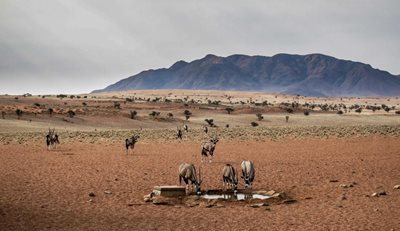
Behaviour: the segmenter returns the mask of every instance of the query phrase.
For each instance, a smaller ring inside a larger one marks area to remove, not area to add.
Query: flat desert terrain
[[[165,90],[161,91],[141,91],[113,94],[83,95],[71,97],[41,96],[0,96],[0,109],[4,118],[0,118],[0,230],[269,230],[398,230],[400,226],[400,186],[400,115],[396,114],[400,100],[396,98],[313,98],[246,92],[230,92]],[[254,160],[256,175],[252,190],[281,192],[293,199],[291,203],[267,200],[262,206],[256,206],[263,201],[194,200],[190,202],[160,204],[144,201],[143,196],[150,193],[156,185],[179,185],[178,167],[181,162],[193,163],[202,172],[202,191],[222,188],[222,167],[229,163],[239,171],[241,160]],[[219,136],[213,162],[201,162],[201,144],[212,136]],[[45,137],[49,128],[55,128],[61,142],[56,149],[46,150]],[[125,154],[124,140],[135,133],[141,136],[132,153]],[[176,128],[189,125],[189,132],[183,132],[183,140],[177,140],[175,136]],[[190,117],[186,120],[184,110],[191,111]],[[211,126],[205,119],[213,119],[215,126]],[[16,113],[17,108],[23,111],[19,119]],[[208,134],[203,133],[203,125],[209,128]],[[263,119],[257,120],[257,113],[262,114]],[[136,111],[134,118],[130,117],[132,111]],[[373,111],[370,106],[381,107]],[[234,109],[228,114],[227,107]],[[154,111],[161,114],[150,115]]]

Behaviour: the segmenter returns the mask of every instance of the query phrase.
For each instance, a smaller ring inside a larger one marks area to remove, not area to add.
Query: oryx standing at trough
[[[194,190],[197,195],[200,195],[201,193],[201,185],[202,181],[199,168],[199,176],[197,177],[195,166],[192,164],[182,163],[179,167],[179,183],[181,184],[182,179],[183,179],[186,185],[186,191],[189,192],[189,180],[193,188],[194,185]]]
[[[133,135],[132,136],[132,137],[128,139],[128,137],[125,141],[126,152],[127,156],[129,153],[129,149],[132,149],[133,152],[135,144],[136,142],[137,144],[139,137],[140,139],[140,136],[136,134],[135,134]]]
[[[245,184],[245,188],[252,188],[252,183],[254,179],[255,175],[255,170],[253,162],[254,161],[248,160],[244,161],[242,161],[241,166],[242,174],[241,178],[244,180]]]
[[[210,164],[212,161],[212,157],[213,157],[216,145],[219,140],[217,137],[218,136],[215,136],[211,138],[210,141],[206,142],[202,144],[201,158],[201,162],[203,162],[203,157],[207,158],[207,156],[209,156],[209,160]]]
[[[226,186],[230,187],[233,192],[235,193],[237,192],[238,178],[238,177],[235,170],[233,166],[229,164],[226,164],[223,169],[223,181],[224,191],[226,188]]]
[[[61,143],[59,141],[59,137],[55,132],[55,128],[53,128],[52,132],[49,127],[49,131],[47,135],[46,134],[46,139],[47,149],[50,150],[52,148],[56,148],[56,145]]]

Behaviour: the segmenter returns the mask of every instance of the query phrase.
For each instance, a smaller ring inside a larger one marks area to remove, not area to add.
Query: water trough
[[[186,193],[186,188],[182,186],[155,186],[153,191],[149,194],[143,197],[145,202],[153,202],[153,204],[164,205],[173,205],[182,204],[186,205],[190,207],[196,206],[203,203],[214,203],[218,201],[222,203],[253,203],[259,201],[271,203],[278,203],[288,201],[295,201],[287,196],[284,192],[276,192],[272,190],[260,190],[256,191],[250,190],[239,190],[235,193],[229,190],[228,191],[220,190],[211,190],[203,191],[201,195],[189,194]]]

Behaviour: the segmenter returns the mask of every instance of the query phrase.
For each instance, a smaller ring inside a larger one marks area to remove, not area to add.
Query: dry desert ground
[[[0,230],[253,230],[400,230],[400,190],[394,186],[400,185],[400,115],[396,114],[400,102],[399,98],[325,98],[279,95],[252,92],[164,90],[66,96],[0,96],[0,129]],[[202,190],[222,189],[222,167],[228,163],[239,169],[241,160],[254,160],[256,174],[253,189],[283,193],[292,199],[289,204],[281,200],[258,201],[198,200],[160,203],[144,202],[143,196],[150,193],[155,185],[178,185],[178,165],[183,162],[194,163],[203,176]],[[200,162],[201,144],[212,136],[219,137],[212,163]],[[55,128],[61,142],[56,149],[46,150],[45,137],[49,128]],[[124,140],[135,133],[141,136],[133,152],[125,155]],[[175,138],[176,128],[189,125],[189,132],[183,132],[183,141]],[[209,127],[209,134],[204,133],[203,126]],[[214,127],[204,119],[213,119]],[[191,113],[186,121],[185,109]],[[263,119],[257,119],[256,113],[262,114]],[[18,117],[16,109],[23,111]],[[229,115],[227,108],[233,108]],[[253,121],[259,126],[251,126]]]

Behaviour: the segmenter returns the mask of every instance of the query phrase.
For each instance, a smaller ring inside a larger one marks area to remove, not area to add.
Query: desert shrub
[[[48,108],[48,110],[47,110],[50,116],[51,117],[52,117],[54,110],[52,108]]]
[[[38,103],[34,103],[33,106],[39,107],[42,106]]]
[[[259,125],[257,122],[251,122],[251,126],[256,127]]]
[[[234,111],[234,109],[230,107],[228,107],[224,109],[227,111],[228,115],[229,114]]]
[[[18,101],[19,98],[18,97],[14,97],[14,99]]]
[[[130,117],[131,119],[135,119],[135,118],[137,115],[137,111],[133,110],[133,112],[131,109],[130,113]]]
[[[400,110],[396,111],[395,110],[395,114],[396,114],[400,115]]]
[[[72,118],[77,114],[72,110],[68,110],[67,113],[68,114],[70,118]]]
[[[185,110],[183,114],[185,115],[186,120],[188,120],[192,114],[189,110]]]
[[[264,118],[261,113],[257,113],[256,115],[259,122],[260,121],[264,119]]]
[[[119,102],[114,102],[114,108],[119,109],[121,109],[121,106]]]
[[[18,109],[14,112],[16,112],[18,119],[18,120],[22,117],[23,111],[20,109]]]
[[[340,115],[344,113],[343,112],[342,110],[338,110],[340,111],[336,111],[338,112],[336,113]]]
[[[75,98],[75,95],[70,95],[71,100],[72,99]]]
[[[355,112],[360,113],[362,112],[362,108],[360,107],[361,108],[357,108],[355,111]]]
[[[304,110],[304,115],[307,116],[310,114],[308,110],[306,110],[305,112]]]
[[[79,99],[82,97],[78,95],[78,96],[75,97]]]
[[[392,108],[386,107],[383,109],[387,112],[389,112],[391,109]]]
[[[58,98],[61,98],[62,99],[67,97],[68,96],[64,94],[60,94],[55,96]]]
[[[226,128],[230,128],[228,127],[231,125],[227,124],[225,126]]]
[[[170,118],[173,118],[173,113],[169,113],[166,115]]]
[[[5,119],[5,112],[3,111],[1,112],[2,118],[3,119]]]
[[[207,122],[209,126],[214,127],[215,125],[213,121],[213,119],[207,119],[206,117],[205,122]]]
[[[88,97],[86,95],[82,97],[86,99]]]
[[[84,106],[87,106],[87,103],[86,102],[82,102],[83,107]]]
[[[294,112],[293,108],[289,107],[285,109],[287,110],[286,111],[289,113],[293,113]]]
[[[155,111],[151,111],[153,112],[149,113],[149,116],[154,117],[152,118],[157,117],[160,115],[160,112]]]

